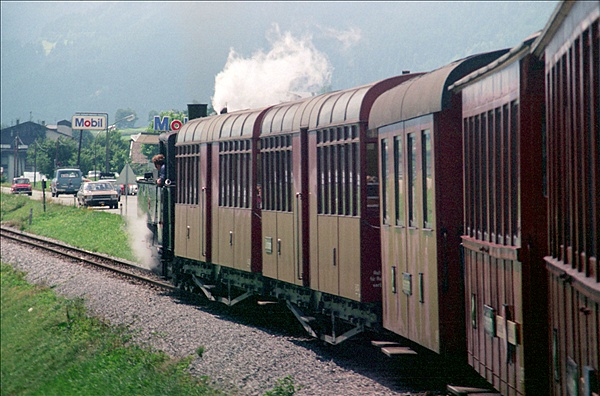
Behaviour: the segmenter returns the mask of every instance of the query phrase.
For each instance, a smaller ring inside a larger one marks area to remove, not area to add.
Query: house
[[[0,173],[8,180],[21,175],[26,171],[33,171],[33,166],[27,163],[27,148],[38,139],[48,138],[55,140],[61,137],[72,137],[71,121],[63,120],[54,125],[45,125],[44,121],[41,124],[30,121],[22,123],[17,120],[17,124],[0,130]]]
[[[132,136],[130,148],[130,153],[131,163],[144,164],[149,163],[149,159],[142,153],[142,144],[159,145],[159,134],[154,134],[140,133]]]

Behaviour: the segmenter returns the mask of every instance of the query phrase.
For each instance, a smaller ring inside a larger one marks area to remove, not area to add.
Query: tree
[[[133,128],[138,118],[136,112],[130,108],[125,109],[118,109],[115,114],[115,126],[120,129]],[[130,115],[134,115],[136,117],[131,120],[125,120],[125,118]]]
[[[155,111],[157,110],[153,110],[149,112],[148,117],[148,122],[152,122],[154,118],[154,116],[159,115],[159,112]]]
[[[38,139],[28,147],[27,158],[28,164],[35,167],[38,172],[52,177],[56,168],[63,167],[76,167],[79,155],[79,167],[84,174],[93,170],[104,171],[106,166],[106,134],[103,130],[94,135],[89,131],[83,131],[81,142],[81,151],[79,151],[79,134],[77,130],[73,139],[61,138],[54,140],[43,138]],[[129,160],[129,140],[123,139],[117,130],[109,130],[109,171],[120,171]]]
[[[74,139],[60,137],[56,140],[44,139],[37,139],[33,144],[29,146],[27,153],[27,161],[31,164],[35,164],[38,172],[49,176],[54,174],[55,169],[62,167],[67,167],[76,166],[78,147]]]

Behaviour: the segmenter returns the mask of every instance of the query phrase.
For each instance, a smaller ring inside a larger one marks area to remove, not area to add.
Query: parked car
[[[100,171],[89,171],[87,174],[87,178],[90,179],[98,179],[100,177],[101,173]]]
[[[137,184],[129,184],[127,185],[128,195],[137,195],[138,191],[138,187]]]
[[[112,183],[105,181],[96,181],[94,182],[86,182],[82,184],[76,195],[78,204],[85,207],[96,206],[108,206],[113,209],[118,208],[118,195]]]
[[[116,179],[103,179],[102,181],[110,182],[113,186],[116,193],[117,192],[118,196],[118,200],[119,202],[122,194],[122,191],[121,186],[116,183]]]
[[[11,193],[14,194],[26,194],[30,196],[32,195],[32,186],[31,186],[29,178],[21,177],[17,178],[14,178],[11,187]]]
[[[51,185],[51,193],[52,197],[57,197],[61,194],[70,194],[77,195],[77,192],[81,186],[82,180],[82,174],[80,169],[71,169],[64,168],[56,170],[55,176],[52,180]]]

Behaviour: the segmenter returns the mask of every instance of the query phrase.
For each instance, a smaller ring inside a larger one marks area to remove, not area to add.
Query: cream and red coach
[[[410,80],[384,93],[375,101],[369,120],[369,129],[377,133],[380,154],[381,236],[383,291],[383,327],[438,353],[461,359],[465,355],[464,306],[462,271],[459,248],[463,217],[461,110],[461,97],[446,89],[453,83],[467,74],[493,61],[507,51],[502,50],[463,59]]]

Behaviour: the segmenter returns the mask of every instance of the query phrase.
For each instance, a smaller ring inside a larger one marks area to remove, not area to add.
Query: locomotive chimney
[[[198,118],[206,117],[207,115],[207,104],[188,104],[188,119],[191,120]]]

